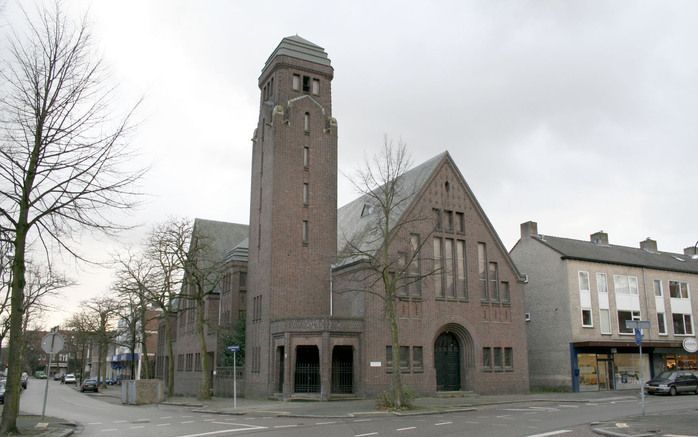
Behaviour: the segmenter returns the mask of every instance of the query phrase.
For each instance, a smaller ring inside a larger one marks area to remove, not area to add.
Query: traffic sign
[[[638,345],[640,345],[642,341],[643,336],[642,334],[642,330],[638,328],[636,328],[635,331],[635,343]]]
[[[60,333],[52,332],[45,335],[42,339],[41,345],[42,349],[45,353],[52,354],[58,353],[63,349],[64,345],[64,337]]]
[[[230,345],[226,347],[226,350],[229,352],[239,352],[240,350],[240,345]]]

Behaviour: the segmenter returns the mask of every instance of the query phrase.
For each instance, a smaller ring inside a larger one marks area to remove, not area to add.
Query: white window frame
[[[617,310],[616,312],[617,316],[617,320],[618,326],[619,332],[618,330],[619,335],[634,335],[634,332],[622,332],[621,329],[625,329],[624,324],[622,326],[620,320],[619,313],[622,312],[630,312],[631,314],[631,319],[628,320],[641,320],[641,313],[640,311],[628,310]]]
[[[635,295],[639,295],[638,281],[636,276],[626,275],[613,275],[614,281],[614,291],[616,294]],[[618,282],[622,279],[627,283],[627,291],[620,291],[618,286]],[[631,284],[631,278],[634,282],[634,292]]]
[[[653,282],[654,296],[657,297],[663,297],[663,282],[658,279],[654,279]],[[659,285],[659,289],[657,289],[657,285]],[[659,294],[657,294],[657,291],[659,291]]]
[[[659,321],[657,321],[658,331],[659,335],[666,336],[668,335],[667,322],[666,313],[664,312],[658,312],[657,315],[659,317],[661,316],[664,322],[664,331],[659,331]]]
[[[670,290],[671,290],[671,283],[673,282],[678,284],[679,288],[679,297],[675,297],[671,296],[671,291],[670,292],[670,297],[671,299],[675,299],[690,300],[690,287],[688,281],[672,280],[669,281],[670,287],[669,286]],[[685,284],[686,286],[686,293],[687,293],[686,297],[681,296],[681,284]]]
[[[684,337],[690,337],[694,336],[694,322],[692,314],[684,313],[673,313],[672,316],[672,330],[674,331],[674,335]],[[678,315],[682,316],[682,320],[684,329],[684,333],[682,334],[676,333],[674,329],[674,325],[673,316]],[[686,330],[687,326],[685,317],[687,316],[690,318],[690,327],[691,331],[689,332]]]
[[[582,308],[581,311],[581,321],[582,327],[587,328],[593,328],[594,324],[593,323],[593,313],[591,309],[589,308]],[[584,324],[584,311],[588,311],[589,314],[590,324]]]
[[[579,289],[580,293],[585,292],[589,292],[590,294],[590,277],[589,272],[585,271],[578,271],[578,277]],[[587,288],[585,289],[582,288],[582,278],[583,276],[587,276],[586,277]]]
[[[597,289],[598,293],[608,293],[608,286],[607,277],[606,273],[604,273],[598,272],[597,274],[596,272]],[[600,284],[603,284],[603,287],[600,287]],[[603,277],[602,281],[599,280]]]

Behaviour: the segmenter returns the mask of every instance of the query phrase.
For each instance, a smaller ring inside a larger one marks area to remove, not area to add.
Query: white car
[[[76,379],[75,374],[69,373],[71,374],[66,374],[63,381],[66,384],[75,384],[77,383]]]

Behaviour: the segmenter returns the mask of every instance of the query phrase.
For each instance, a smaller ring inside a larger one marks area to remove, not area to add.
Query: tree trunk
[[[196,306],[196,330],[199,338],[202,373],[201,384],[199,394],[199,399],[205,400],[211,398],[210,388],[211,388],[210,362],[207,351],[206,342],[206,336],[204,331],[205,323],[205,302],[202,298]]]
[[[0,431],[0,435],[8,435],[12,433],[17,433],[16,419],[19,412],[19,404],[21,369],[21,354],[23,339],[22,331],[25,275],[25,250],[28,227],[26,225],[26,211],[24,211],[24,219],[22,227],[18,223],[15,239],[15,256],[12,262],[12,279],[10,325],[8,364],[8,371]]]
[[[148,355],[147,344],[147,329],[146,310],[141,308],[141,324],[142,358],[143,368],[144,366],[143,375],[144,379],[151,379],[150,370],[150,365]]]
[[[168,360],[167,367],[167,392],[168,396],[172,396],[174,393],[174,372],[175,368],[174,357],[173,343],[174,341],[171,334],[171,322],[169,318],[169,313],[166,313],[165,320],[165,327],[167,347],[167,354]]]
[[[392,369],[391,382],[393,394],[394,408],[398,409],[402,408],[403,402],[403,390],[401,377],[400,360],[399,332],[398,323],[396,315],[394,295],[393,293],[386,293],[386,310],[390,327],[391,342],[392,350]]]

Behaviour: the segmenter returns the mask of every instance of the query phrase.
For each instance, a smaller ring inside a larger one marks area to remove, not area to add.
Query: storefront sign
[[[696,338],[688,337],[683,340],[683,346],[684,350],[690,353],[694,353],[698,351],[698,341]]]

